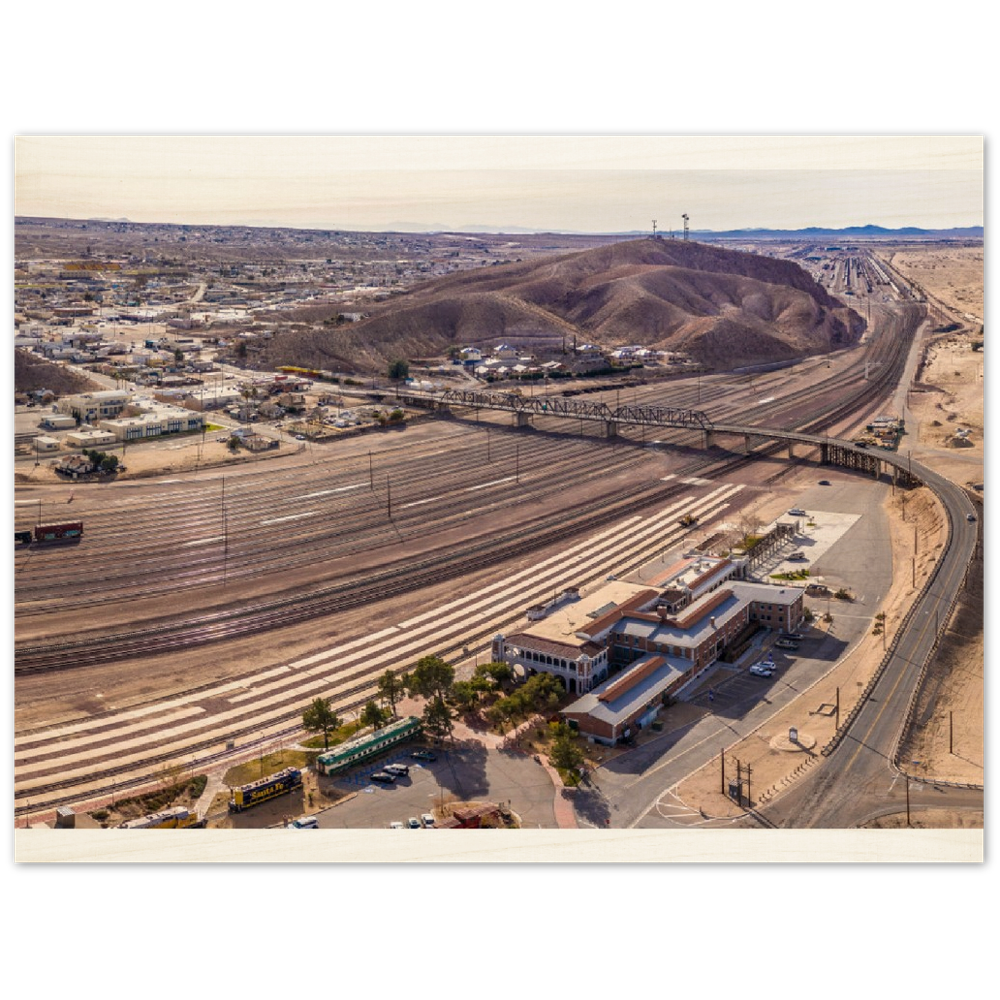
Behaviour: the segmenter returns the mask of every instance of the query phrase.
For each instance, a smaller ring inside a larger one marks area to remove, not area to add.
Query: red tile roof
[[[589,624],[581,626],[578,632],[592,637],[599,634],[642,605],[651,601],[658,596],[658,591],[648,589],[640,592],[630,598],[614,609]]]
[[[598,696],[598,700],[605,703],[612,703],[622,695],[658,670],[667,661],[661,656],[654,656],[635,669],[626,671],[624,675],[612,683]]]

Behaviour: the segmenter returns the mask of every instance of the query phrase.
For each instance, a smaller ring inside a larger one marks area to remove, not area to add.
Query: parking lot
[[[417,745],[410,744],[365,766],[328,780],[342,793],[356,792],[355,798],[316,814],[321,829],[368,828],[388,828],[392,822],[406,823],[409,818],[431,813],[440,820],[442,806],[459,802],[510,802],[510,808],[521,817],[523,827],[556,828],[553,804],[555,789],[545,769],[528,756],[510,751],[488,749],[476,743],[466,743],[447,750],[433,750],[437,757],[432,763],[416,760],[409,756]],[[371,782],[370,775],[393,761],[409,766],[409,775],[386,785]]]

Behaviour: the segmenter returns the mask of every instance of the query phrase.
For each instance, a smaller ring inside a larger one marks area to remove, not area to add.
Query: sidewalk
[[[223,780],[225,769],[219,769],[209,774],[206,785],[194,808],[200,820],[205,818],[215,797],[225,786]]]

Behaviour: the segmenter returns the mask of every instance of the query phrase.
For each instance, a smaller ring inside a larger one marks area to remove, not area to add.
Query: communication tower
[[[689,238],[689,217],[687,213],[682,214],[683,226],[683,238],[686,242]]]

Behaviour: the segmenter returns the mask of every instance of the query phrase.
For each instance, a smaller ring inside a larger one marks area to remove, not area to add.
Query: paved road
[[[609,817],[613,827],[667,827],[691,824],[681,807],[663,809],[665,791],[752,731],[791,701],[818,675],[817,667],[827,658],[834,662],[865,634],[891,579],[891,555],[881,502],[886,486],[849,477],[851,483],[821,488],[802,497],[804,507],[864,513],[852,529],[822,557],[825,577],[851,586],[859,592],[859,600],[846,611],[834,609],[834,632],[811,648],[805,643],[799,660],[779,672],[762,692],[753,691],[754,681],[744,677],[724,690],[733,695],[728,705],[724,696],[712,703],[714,714],[688,727],[661,736],[604,766],[594,776],[592,787],[576,801],[580,825],[601,825]],[[843,828],[905,807],[906,781],[890,764],[921,669],[962,583],[968,560],[976,544],[978,524],[965,520],[973,507],[961,489],[915,464],[913,471],[940,494],[951,513],[954,539],[927,594],[916,604],[911,627],[901,637],[892,662],[840,748],[759,813],[765,826]],[[954,808],[982,808],[982,793],[910,782],[911,809],[932,804]]]
[[[967,567],[977,545],[979,522],[967,522],[966,515],[976,510],[964,491],[944,478],[914,463],[913,471],[942,498],[951,519],[952,539],[930,587],[914,606],[910,626],[901,635],[896,649],[875,689],[840,746],[806,778],[760,811],[766,821],[776,826],[839,828],[852,826],[882,812],[898,810],[901,799],[905,808],[905,780],[891,762],[911,699],[919,681],[922,668],[934,649],[937,637],[964,582]],[[942,808],[983,809],[983,792],[931,784],[914,790],[911,782],[911,806],[932,803]]]
[[[392,785],[382,786],[371,783],[355,784],[341,780],[336,786],[345,791],[358,791],[354,799],[318,813],[320,828],[387,828],[392,821],[406,822],[409,817],[433,811],[442,801],[471,800],[495,802],[511,801],[511,808],[521,817],[524,828],[556,828],[553,805],[555,789],[547,771],[530,757],[469,743],[456,749],[440,753],[436,761],[421,764],[402,754],[398,758],[410,766],[410,775]]]

